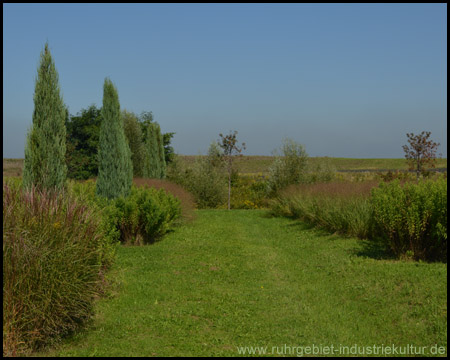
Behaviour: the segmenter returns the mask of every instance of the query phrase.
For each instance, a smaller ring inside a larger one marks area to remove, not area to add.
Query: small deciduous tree
[[[228,210],[230,210],[231,198],[231,177],[233,170],[233,158],[236,156],[241,156],[242,151],[245,150],[245,143],[242,143],[241,146],[238,146],[236,136],[238,132],[237,131],[231,132],[230,130],[230,134],[225,136],[221,133],[219,135],[221,139],[219,141],[219,146],[222,148],[228,174]]]
[[[24,187],[28,188],[33,185],[41,189],[55,190],[63,188],[65,183],[67,172],[67,168],[65,160],[66,146],[66,130],[65,121],[68,111],[60,94],[59,77],[47,43],[46,42],[44,50],[41,54],[37,77],[35,83],[34,104],[34,108],[32,120],[32,126],[27,136],[27,143],[25,149],[23,180]]]
[[[173,161],[175,154],[174,149],[171,145],[171,140],[176,132],[169,132],[163,134],[163,140],[165,159],[166,165],[167,165]]]
[[[128,195],[132,184],[133,172],[131,158],[131,152],[125,137],[123,122],[120,111],[120,105],[117,90],[111,80],[106,78],[104,84],[103,105],[102,110],[103,120],[101,125],[100,134],[98,156],[99,167],[96,188],[97,194],[110,199]]]
[[[405,153],[405,157],[409,163],[410,169],[416,171],[417,178],[419,178],[420,174],[425,174],[428,167],[429,168],[434,168],[436,161],[436,154],[437,148],[440,144],[433,141],[429,139],[431,132],[427,131],[423,131],[419,134],[414,136],[414,133],[407,133],[408,142],[410,146],[406,145],[402,146]]]
[[[66,155],[66,161],[68,169],[67,177],[82,180],[98,176],[98,151],[100,128],[102,121],[102,115],[101,110],[94,105],[90,105],[87,109],[83,109],[75,116],[66,117],[67,138],[66,139],[67,148]]]
[[[272,194],[285,187],[292,184],[297,184],[305,182],[306,178],[306,173],[308,165],[308,155],[303,145],[298,143],[292,139],[288,138],[285,138],[281,147],[280,151],[274,151],[275,160],[269,169],[270,173],[268,181],[269,192]]]

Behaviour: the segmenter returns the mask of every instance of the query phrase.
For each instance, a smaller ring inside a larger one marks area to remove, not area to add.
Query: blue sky
[[[172,142],[176,152],[183,154],[205,153],[211,141],[232,130],[238,130],[238,140],[247,144],[246,155],[268,155],[281,145],[283,138],[289,137],[304,145],[310,156],[369,158],[404,158],[402,146],[407,143],[406,132],[431,131],[433,140],[442,143],[438,150],[447,158],[447,4],[3,4],[3,157],[23,158],[26,133],[32,122],[34,83],[40,54],[47,40],[58,71],[63,98],[73,116],[93,103],[101,107],[104,77],[110,77],[118,89],[121,108],[138,113],[152,111],[163,132],[176,132]]]

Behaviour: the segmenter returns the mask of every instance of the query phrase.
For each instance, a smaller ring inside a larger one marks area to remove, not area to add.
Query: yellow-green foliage
[[[423,180],[416,183],[406,183],[402,186],[399,181],[395,180],[390,183],[381,183],[380,187],[372,190],[372,204],[376,224],[391,250],[398,255],[409,255],[417,259],[447,261],[447,182],[445,178],[436,181],[428,180]]]
[[[265,208],[267,205],[267,184],[263,176],[261,174],[256,176],[236,176],[232,183],[231,202],[231,209],[254,209]]]

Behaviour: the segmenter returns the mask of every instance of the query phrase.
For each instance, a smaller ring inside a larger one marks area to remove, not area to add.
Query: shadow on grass
[[[351,250],[350,252],[352,255],[369,258],[377,260],[393,260],[397,259],[396,257],[386,246],[380,239],[369,240],[365,239],[364,240],[360,239],[359,242],[360,246],[357,248]]]
[[[379,238],[375,239],[358,239],[359,247],[349,250],[349,254],[357,256],[379,260],[396,260],[397,258],[385,244],[382,239]],[[314,230],[318,236],[327,237],[335,235],[345,237],[350,237],[344,234],[334,233],[324,228],[319,227],[311,223],[305,222],[302,221],[293,217],[285,217],[293,221],[285,226],[289,228],[295,228],[300,231],[309,231]],[[269,209],[268,211],[262,212],[260,216],[264,218],[269,218],[284,217],[280,216],[274,215]]]

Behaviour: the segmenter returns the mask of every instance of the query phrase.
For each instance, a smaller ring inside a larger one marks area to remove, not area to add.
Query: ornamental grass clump
[[[367,238],[372,236],[373,228],[373,223],[372,210],[370,204],[370,191],[376,184],[375,182],[353,183],[346,183],[335,182],[331,183],[320,183],[309,185],[293,185],[280,192],[280,193],[271,203],[272,214],[296,218],[333,232],[361,238]]]
[[[92,314],[92,305],[95,296],[101,294],[103,281],[103,234],[97,214],[65,192],[49,192],[32,187],[27,191],[22,190],[20,184],[12,182],[3,183],[3,355],[17,355],[41,347],[80,327]]]

